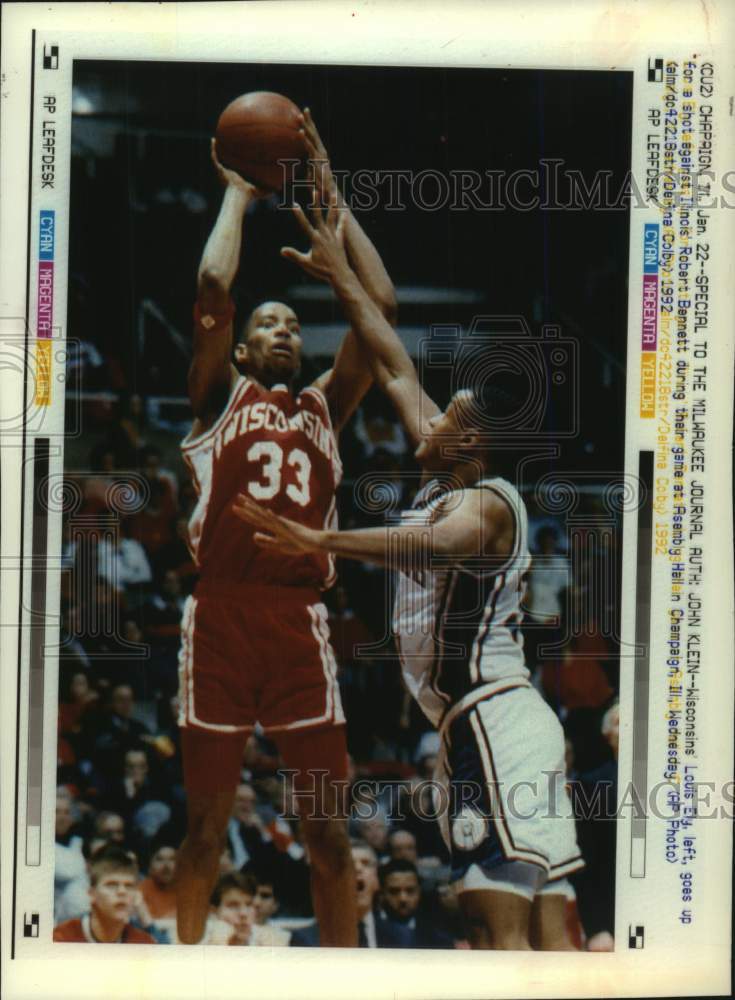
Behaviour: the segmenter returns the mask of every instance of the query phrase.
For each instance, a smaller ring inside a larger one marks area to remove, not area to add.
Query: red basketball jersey
[[[187,436],[182,443],[182,452],[194,480],[199,499],[189,522],[190,545],[203,581],[329,587],[334,581],[333,556],[317,553],[290,556],[269,552],[253,542],[254,529],[236,516],[230,508],[238,493],[242,493],[276,512],[313,528],[336,527],[336,488],[341,478],[342,467],[326,400],[320,389],[310,386],[294,397],[284,384],[266,389],[247,377],[238,378],[227,406],[213,426],[197,437]]]

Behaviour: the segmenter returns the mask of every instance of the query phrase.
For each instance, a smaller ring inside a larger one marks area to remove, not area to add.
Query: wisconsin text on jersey
[[[300,410],[295,414],[288,416],[275,403],[259,401],[253,404],[246,404],[241,411],[235,413],[216,434],[214,440],[215,457],[219,458],[222,448],[234,439],[248,432],[261,429],[284,433],[293,430],[303,431],[308,439],[331,461],[336,465],[340,464],[335,440],[330,428],[326,426],[319,415],[305,410]]]

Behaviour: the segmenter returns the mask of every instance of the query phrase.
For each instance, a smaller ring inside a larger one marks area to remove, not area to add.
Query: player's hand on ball
[[[340,275],[350,271],[350,267],[344,245],[344,229],[346,222],[346,213],[340,209],[335,196],[330,202],[326,215],[316,206],[310,210],[314,225],[310,223],[301,207],[297,204],[293,204],[293,211],[300,226],[311,242],[311,249],[305,254],[291,247],[283,247],[280,254],[301,266],[306,272],[319,279],[330,282]]]
[[[239,518],[257,529],[254,539],[257,544],[264,548],[292,555],[320,550],[320,537],[322,533],[276,514],[268,509],[261,506],[242,494],[238,494],[232,506],[232,510]]]
[[[329,204],[334,197],[338,196],[338,191],[331,168],[328,153],[314,122],[309,109],[305,108],[303,112],[303,126],[302,133],[308,156],[308,175],[322,203]]]
[[[257,188],[252,184],[245,180],[240,174],[233,170],[224,167],[218,159],[216,147],[216,141],[213,137],[211,140],[210,153],[212,162],[222,185],[226,187],[233,187],[239,190],[250,198],[258,198],[265,197],[268,193]]]

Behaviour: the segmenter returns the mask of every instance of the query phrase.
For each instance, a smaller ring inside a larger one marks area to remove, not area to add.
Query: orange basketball
[[[262,91],[248,93],[233,100],[221,113],[216,128],[216,147],[218,156],[223,165],[236,170],[247,180],[259,187],[274,191],[281,190],[286,178],[293,175],[293,167],[280,165],[278,160],[302,160],[305,155],[305,147],[299,131],[301,127],[301,113],[294,103],[280,94]]]

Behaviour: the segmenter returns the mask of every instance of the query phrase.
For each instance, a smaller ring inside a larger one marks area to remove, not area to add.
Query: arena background
[[[84,857],[111,834],[137,853],[144,874],[156,848],[182,840],[185,811],[174,706],[180,607],[197,579],[182,534],[194,497],[177,448],[190,423],[186,384],[197,265],[221,200],[207,142],[220,111],[234,96],[251,90],[274,89],[311,108],[337,171],[501,171],[538,170],[541,159],[561,161],[561,171],[579,171],[589,187],[602,171],[614,196],[623,188],[629,166],[632,81],[626,73],[418,68],[233,65],[87,61],[75,63],[72,138],[67,387],[70,412],[82,414],[81,432],[66,440],[65,466],[74,502],[65,513],[55,900],[55,920],[76,916],[86,906]],[[543,413],[540,440],[557,445],[522,474],[537,565],[528,600],[526,647],[534,682],[560,716],[568,737],[568,770],[587,869],[574,881],[583,938],[613,931],[615,847],[614,822],[585,818],[580,802],[603,789],[602,805],[614,809],[616,741],[611,721],[618,690],[617,632],[620,524],[608,499],[623,470],[629,212],[627,207],[480,211],[443,205],[431,211],[407,198],[399,210],[374,209],[356,213],[380,252],[398,291],[399,330],[436,399],[444,405],[452,389],[452,366],[426,369],[423,347],[436,325],[468,330],[477,316],[522,316],[534,335],[550,323],[576,345],[578,368]],[[403,782],[408,790],[430,774],[434,745],[430,727],[404,691],[387,631],[391,575],[356,563],[343,563],[338,585],[327,595],[356,776]],[[280,820],[284,795],[273,745],[256,736],[247,749],[242,788],[223,867],[242,867],[275,884],[285,927],[309,920],[308,870],[296,822]],[[344,327],[329,290],[307,279],[277,253],[282,245],[304,243],[293,219],[272,197],[249,213],[235,295],[240,317],[262,298],[287,298],[304,324],[304,381],[325,369]],[[423,888],[421,947],[462,946],[465,939],[452,894],[445,890],[447,857],[436,826],[405,793],[405,820],[386,815],[384,797],[378,796],[375,819],[352,827],[382,858],[414,853]],[[340,439],[346,474],[339,496],[342,525],[381,523],[383,514],[356,501],[355,482],[366,473],[376,474],[394,504],[409,503],[416,468],[388,404],[373,390]],[[554,481],[572,482],[578,494],[573,516],[554,490]],[[161,942],[172,939],[171,912],[153,921]],[[412,840],[388,836],[399,828],[414,834]],[[128,500],[110,509],[115,488]],[[136,918],[147,924],[153,914],[142,906]],[[372,645],[370,655],[356,655],[356,645]],[[541,200],[555,196],[542,182]],[[500,327],[518,331],[516,319]]]

